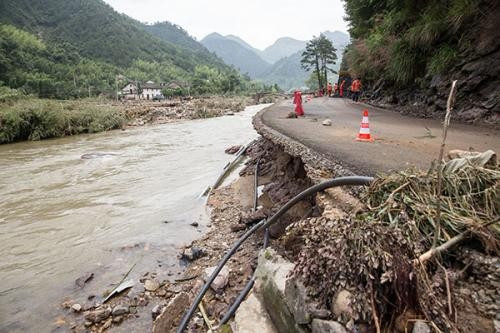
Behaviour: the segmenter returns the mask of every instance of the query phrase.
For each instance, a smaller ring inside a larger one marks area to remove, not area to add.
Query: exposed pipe
[[[255,282],[255,272],[253,272],[251,277],[245,286],[229,309],[218,324],[219,327],[223,325],[229,321],[232,317],[238,308],[241,303],[246,297],[251,290]],[[254,184],[254,204],[253,209],[254,213],[257,209],[258,203],[258,180],[260,159],[258,159],[256,163],[255,171]],[[264,249],[267,248],[269,241],[269,228],[266,228],[264,237],[263,246]]]
[[[221,260],[196,297],[192,305],[183,317],[179,326],[175,332],[180,333],[184,331],[202,299],[212,283],[215,279],[223,267],[240,246],[256,231],[269,228],[274,223],[276,223],[279,218],[298,202],[316,193],[332,187],[345,186],[364,186],[368,185],[373,181],[373,177],[357,176],[351,176],[332,179],[313,186],[305,190],[297,195],[289,201],[276,213],[268,220],[263,220],[256,224],[243,235],[231,248],[224,256]]]

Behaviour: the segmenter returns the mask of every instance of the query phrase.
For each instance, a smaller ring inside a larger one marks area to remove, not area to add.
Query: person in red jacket
[[[343,97],[344,88],[345,84],[345,80],[342,80],[341,85],[340,83],[339,93],[340,97]]]
[[[331,83],[329,82],[327,86],[327,89],[328,97],[331,97],[333,88]]]
[[[361,80],[358,78],[352,82],[351,87],[352,95],[352,99],[354,102],[358,102],[359,101],[359,97],[361,93]]]
[[[304,111],[302,105],[302,99],[301,92],[300,90],[296,90],[294,93],[294,98],[293,102],[295,105],[295,112],[298,117],[304,115]]]

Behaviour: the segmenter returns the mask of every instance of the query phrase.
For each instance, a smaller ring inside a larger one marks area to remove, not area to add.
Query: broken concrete
[[[256,282],[256,287],[259,293],[262,297],[263,302],[275,326],[280,333],[304,333],[308,331],[295,322],[294,317],[287,305],[285,299],[285,289],[287,277],[295,265],[286,260],[271,249],[261,250],[259,255],[258,266],[256,272],[257,281]]]
[[[235,329],[233,333],[253,333],[257,332],[262,333],[278,333],[272,322],[270,317],[266,311],[264,306],[252,291],[248,296],[246,300],[242,302],[235,315]]]
[[[168,304],[154,322],[152,333],[161,333],[170,332],[171,328],[179,322],[177,322],[184,312],[189,306],[189,296],[186,292],[182,292],[175,296]]]

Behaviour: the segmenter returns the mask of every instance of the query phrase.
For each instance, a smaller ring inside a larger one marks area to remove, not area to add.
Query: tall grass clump
[[[118,108],[108,105],[103,105],[94,100],[72,101],[60,101],[31,98],[25,98],[12,102],[5,102],[0,104],[0,143],[7,143],[25,140],[39,140],[49,138],[59,137],[84,133],[94,133],[119,128],[124,124],[125,118]]]

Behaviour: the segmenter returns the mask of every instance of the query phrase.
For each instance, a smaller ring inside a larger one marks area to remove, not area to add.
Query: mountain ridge
[[[250,70],[252,77],[262,81],[267,84],[277,84],[282,88],[286,90],[293,88],[304,86],[305,82],[308,78],[310,74],[304,71],[301,67],[300,63],[301,55],[307,42],[290,37],[282,37],[278,39],[272,44],[263,50],[259,50],[239,37],[232,35],[224,36],[218,33],[213,33],[206,36],[202,41],[207,48],[220,56],[224,59],[227,55],[222,56],[220,53],[225,52],[230,48],[240,48],[253,53],[249,57],[260,57],[270,65],[266,66],[261,64],[258,70]],[[349,42],[350,38],[348,34],[340,31],[327,31],[321,33],[331,40],[337,50],[337,55],[339,59],[335,67],[338,71],[344,48]],[[207,45],[206,40],[218,39],[221,44],[228,43],[225,47],[218,45],[222,50],[215,48],[211,45]],[[242,53],[240,53],[240,57],[233,58],[229,61],[237,68],[241,68],[240,64]],[[234,49],[232,55],[237,53]],[[233,45],[237,42],[238,46]]]

